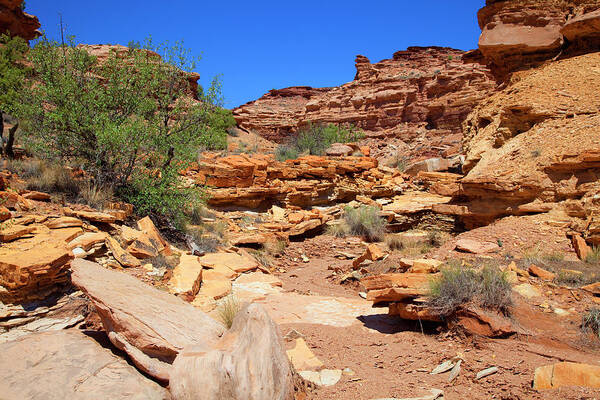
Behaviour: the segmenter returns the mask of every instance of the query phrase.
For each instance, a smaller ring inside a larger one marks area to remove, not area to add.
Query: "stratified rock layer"
[[[465,122],[465,138],[466,160],[463,167],[467,175],[462,180],[453,204],[439,206],[436,211],[461,215],[472,225],[484,225],[501,216],[545,212],[557,208],[572,217],[586,219],[595,216],[599,208],[600,140],[598,129],[600,122],[600,110],[598,106],[597,88],[600,84],[600,53],[592,53],[551,63],[542,67],[517,73],[506,88],[479,105]]]
[[[282,142],[292,133],[309,123],[343,123],[354,124],[368,133],[381,132],[404,138],[414,135],[415,128],[439,129],[447,134],[460,132],[461,123],[472,109],[494,86],[486,68],[476,64],[465,64],[461,59],[463,51],[448,48],[432,47],[411,47],[406,50],[395,53],[393,58],[373,64],[364,56],[356,56],[357,73],[353,81],[338,87],[313,89],[309,87],[294,87],[271,91],[261,98],[234,109],[234,116],[240,127],[260,134],[273,141]]]
[[[41,34],[38,30],[41,26],[37,17],[24,12],[22,8],[23,0],[0,0],[0,33],[3,34],[7,32],[12,36],[18,36],[28,40],[34,39]]]
[[[479,42],[479,50],[486,64],[499,79],[504,79],[513,71],[535,66],[545,61],[561,56],[600,49],[600,36],[598,32],[598,10],[600,6],[599,0],[512,0],[508,1],[488,0],[486,6],[479,11],[478,18],[482,32]]]
[[[114,355],[111,350],[103,347],[93,339],[78,330],[71,330],[27,335],[17,340],[0,344],[0,391],[2,399],[11,400],[31,399],[36,400],[61,400],[65,399],[82,400],[107,399],[152,400],[166,400],[171,398],[167,390],[142,375],[124,360]]]

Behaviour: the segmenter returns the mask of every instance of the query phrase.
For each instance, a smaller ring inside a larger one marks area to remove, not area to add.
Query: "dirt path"
[[[267,296],[264,302],[279,325],[284,336],[293,329],[302,334],[309,347],[328,369],[351,369],[350,375],[345,373],[336,385],[317,389],[309,394],[308,398],[317,400],[401,398],[425,396],[432,388],[444,390],[445,399],[579,399],[596,397],[600,392],[589,389],[574,388],[538,393],[531,388],[535,368],[564,360],[597,364],[598,350],[587,348],[585,353],[575,349],[578,339],[576,322],[577,316],[559,321],[557,316],[533,311],[532,306],[524,303],[515,317],[520,325],[535,334],[504,339],[494,340],[438,332],[435,328],[387,316],[387,308],[371,309],[369,303],[359,297],[356,287],[339,285],[339,273],[334,276],[333,271],[347,270],[351,262],[336,257],[341,252],[359,255],[364,246],[358,240],[335,239],[325,235],[299,243],[292,243],[286,251],[286,255],[277,262],[277,277],[283,281],[283,292],[276,296]],[[448,374],[430,375],[430,371],[440,363],[457,355],[463,358],[460,375],[452,382],[448,382]],[[479,371],[493,366],[498,367],[499,372],[478,381],[475,376]],[[543,328],[541,336],[535,329],[535,325]],[[309,261],[303,263],[301,255],[308,257]],[[288,348],[293,347],[293,341],[287,341]]]

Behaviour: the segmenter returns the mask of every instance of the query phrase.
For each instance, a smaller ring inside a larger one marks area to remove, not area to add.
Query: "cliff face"
[[[500,54],[504,54],[505,67],[513,72],[507,78],[505,87],[478,105],[465,121],[463,148],[467,152],[463,169],[466,173],[454,195],[453,204],[440,206],[437,211],[461,216],[468,227],[485,225],[502,216],[550,212],[556,223],[584,233],[589,242],[600,243],[600,135],[600,105],[597,92],[600,82],[600,53],[597,46],[598,29],[594,30],[600,16],[599,10],[590,10],[590,2],[569,2],[573,16],[565,23],[564,14],[560,19],[554,7],[564,7],[567,2],[535,2],[549,5],[546,15],[539,6],[534,16],[529,6],[533,3],[516,2],[499,2],[489,5],[480,12],[480,16],[489,14],[491,9],[501,10],[489,18],[508,26],[504,32],[507,39],[516,40],[509,32],[525,22],[529,24],[545,23],[543,31],[532,29],[530,33],[539,32],[543,38],[550,28],[559,35],[563,53],[560,59],[535,67],[531,63],[534,59],[542,60],[550,54],[548,46],[542,51],[539,37],[523,36],[521,49],[539,49],[534,53],[514,52],[496,53],[499,58],[489,57],[490,32],[503,27],[483,24],[481,52],[487,54],[492,70],[499,67]],[[527,3],[527,7],[520,8],[514,5]]]
[[[487,66],[491,68],[498,79],[503,80],[513,71],[533,67],[545,61],[561,56],[586,53],[600,48],[600,2],[596,0],[523,0],[496,1],[488,0],[486,6],[479,11],[478,18],[482,32],[479,42],[479,50]]]
[[[21,7],[23,0],[0,0],[0,33],[4,34],[7,32],[12,36],[19,36],[27,40],[31,40],[37,37],[40,33],[38,30],[41,26],[37,18],[24,12]]]
[[[418,128],[445,130],[449,133],[460,133],[461,124],[477,103],[491,92],[495,86],[486,67],[479,65],[462,63],[463,51],[448,48],[432,47],[412,47],[404,51],[396,52],[392,58],[373,64],[364,56],[356,56],[356,75],[353,81],[338,87],[314,89],[309,87],[295,87],[279,90],[273,90],[259,99],[236,108],[234,114],[239,126],[256,132],[269,139],[279,142],[283,141],[292,133],[309,123],[352,123],[374,137],[383,133],[402,138],[410,135]]]

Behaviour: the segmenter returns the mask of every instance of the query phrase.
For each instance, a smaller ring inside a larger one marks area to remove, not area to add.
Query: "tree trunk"
[[[13,159],[14,157],[14,153],[13,149],[14,141],[15,134],[18,128],[19,124],[17,122],[9,131],[7,141],[5,147],[5,153],[9,158]]]
[[[4,130],[4,122],[2,110],[0,110],[0,155],[4,154],[4,138],[3,134]]]

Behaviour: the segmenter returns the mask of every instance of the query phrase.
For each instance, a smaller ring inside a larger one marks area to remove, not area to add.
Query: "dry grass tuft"
[[[236,315],[241,309],[241,305],[235,296],[231,295],[222,300],[217,308],[217,314],[219,319],[227,329],[231,328]]]

